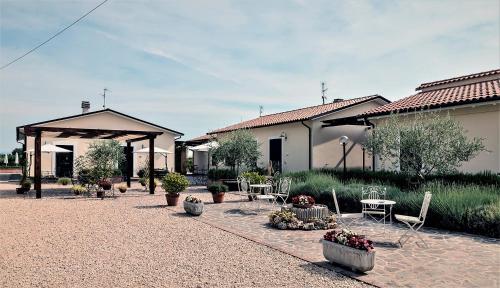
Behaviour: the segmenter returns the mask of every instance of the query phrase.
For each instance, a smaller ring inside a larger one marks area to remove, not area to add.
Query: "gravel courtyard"
[[[91,198],[66,199],[59,197],[47,197],[40,200],[15,197],[6,184],[1,184],[0,191],[0,287],[217,287],[367,287],[364,284],[280,252],[231,234],[167,209],[164,193],[160,192],[153,196],[140,192],[129,191],[115,199],[98,200]],[[211,197],[207,192],[202,197]]]

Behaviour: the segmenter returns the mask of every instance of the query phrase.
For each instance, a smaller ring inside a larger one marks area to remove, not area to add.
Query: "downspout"
[[[312,168],[312,132],[311,127],[305,124],[304,121],[301,121],[301,124],[307,128],[308,130],[308,131],[309,148],[308,149],[309,161],[308,166],[310,171]]]
[[[365,124],[368,124],[371,128],[373,132],[374,134],[375,132],[375,124],[370,121],[366,118],[364,118]],[[375,153],[372,153],[372,171],[375,172]]]

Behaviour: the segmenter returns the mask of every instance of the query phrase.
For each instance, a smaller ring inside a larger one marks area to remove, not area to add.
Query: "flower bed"
[[[375,264],[375,253],[372,242],[364,237],[345,229],[340,231],[330,231],[325,234],[322,241],[323,247],[323,256],[329,261],[349,268],[354,271],[362,272],[363,273],[372,270]]]
[[[332,229],[336,227],[335,216],[333,215],[320,219],[314,218],[307,222],[300,221],[293,212],[284,210],[285,211],[278,211],[272,212],[269,216],[269,221],[272,226],[281,230],[321,230]]]
[[[294,207],[301,208],[308,208],[312,207],[315,203],[315,199],[313,197],[305,195],[297,195],[299,196],[292,197],[292,203]]]

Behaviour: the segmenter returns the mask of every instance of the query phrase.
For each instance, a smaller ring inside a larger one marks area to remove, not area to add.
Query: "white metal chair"
[[[362,214],[370,216],[374,220],[378,222],[385,222],[386,216],[386,210],[385,205],[373,204],[362,204]],[[386,188],[384,188],[373,186],[366,187],[362,187],[362,200],[385,200],[386,192]],[[382,217],[381,219],[374,218],[374,215],[378,215]]]
[[[284,206],[286,203],[287,198],[288,200],[291,185],[291,181],[292,181],[290,177],[282,177],[279,181],[277,187],[277,188],[271,195],[275,196],[274,200],[273,205],[277,205],[277,202],[278,198],[282,201]]]
[[[337,217],[337,221],[344,226],[346,227],[344,228],[349,228],[352,224],[358,220],[362,219],[364,215],[363,213],[341,213],[339,207],[336,195],[335,189],[333,187],[332,190],[332,196],[334,200],[335,208],[335,213]]]
[[[425,192],[425,193],[420,213],[418,217],[402,215],[395,214],[395,219],[407,225],[409,228],[399,239],[398,241],[401,247],[403,247],[403,244],[407,242],[412,236],[415,236],[421,240],[427,248],[427,244],[419,234],[418,231],[424,224],[426,217],[427,212],[429,207],[432,195],[429,191]]]

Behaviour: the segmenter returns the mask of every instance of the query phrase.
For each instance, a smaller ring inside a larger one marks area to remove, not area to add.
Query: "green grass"
[[[313,196],[318,203],[326,204],[333,210],[334,205],[331,190],[335,188],[341,212],[359,212],[361,208],[361,190],[364,185],[380,185],[387,188],[387,198],[398,202],[394,207],[393,213],[418,216],[421,208],[424,192],[429,191],[433,194],[425,225],[433,227],[479,234],[499,238],[500,234],[500,189],[493,185],[465,185],[440,181],[429,182],[414,190],[406,191],[394,186],[388,185],[381,182],[370,182],[354,180],[343,183],[338,179],[328,174],[324,174],[319,171],[289,173],[285,175],[292,178],[291,196],[302,194]]]

